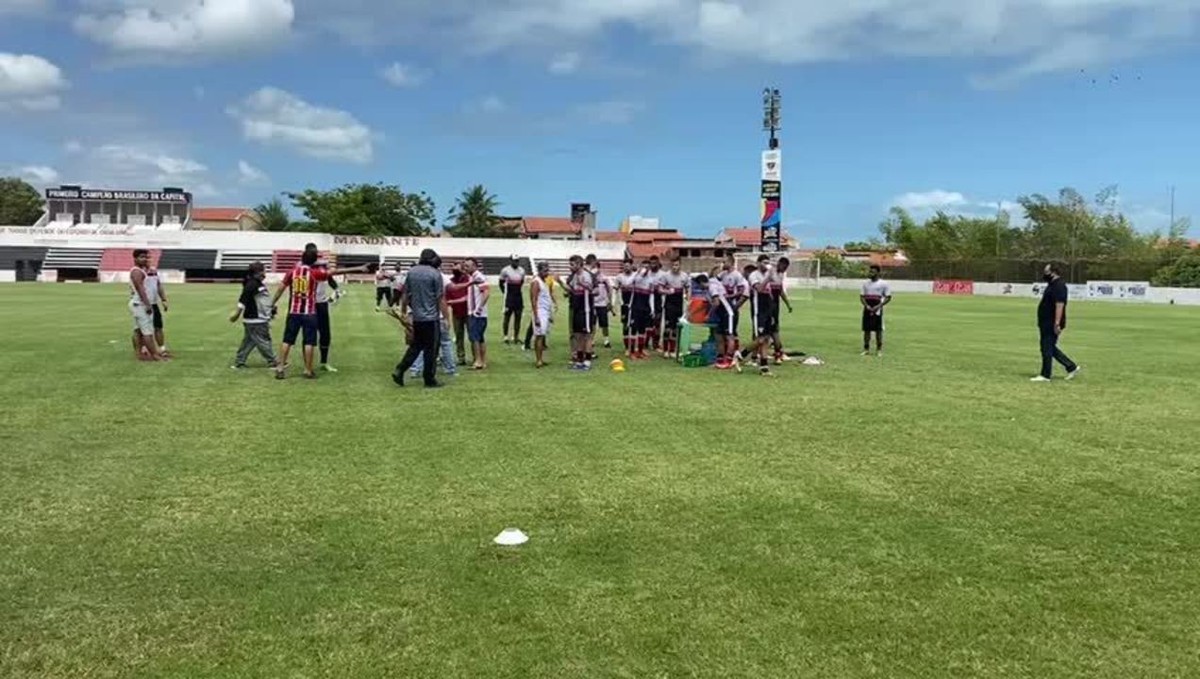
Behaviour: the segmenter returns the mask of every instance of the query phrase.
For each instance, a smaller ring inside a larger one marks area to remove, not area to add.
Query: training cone
[[[626,368],[624,362],[618,358],[610,362],[610,367],[613,372],[625,372]]]
[[[529,537],[520,530],[515,528],[509,528],[504,530],[495,537],[493,541],[496,544],[502,546],[518,546],[527,542]]]

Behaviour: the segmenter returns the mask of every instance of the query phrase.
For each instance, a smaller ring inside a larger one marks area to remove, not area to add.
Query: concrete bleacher
[[[100,271],[125,272],[131,270],[134,266],[133,249],[119,248],[110,248],[104,250],[100,259],[99,265]],[[149,249],[151,267],[159,268],[162,251],[157,249]]]

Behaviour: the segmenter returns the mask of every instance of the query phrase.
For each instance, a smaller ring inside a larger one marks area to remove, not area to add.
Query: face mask
[[[1053,274],[1048,273],[1044,273],[1043,276],[1044,281],[1049,282],[1053,281]]]

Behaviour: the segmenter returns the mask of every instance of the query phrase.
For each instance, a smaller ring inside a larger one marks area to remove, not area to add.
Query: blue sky
[[[845,0],[833,3],[799,0],[282,0],[0,0],[0,173],[18,173],[43,186],[62,182],[132,189],[179,185],[194,191],[198,205],[254,205],[286,190],[377,180],[432,194],[443,216],[460,190],[479,182],[498,195],[507,214],[567,215],[570,201],[592,202],[602,228],[613,228],[627,215],[653,216],[694,236],[757,222],[762,86],[773,85],[783,92],[784,223],[809,246],[871,236],[890,205],[982,215],[1025,194],[1075,186],[1088,196],[1111,184],[1119,185],[1122,206],[1141,229],[1165,228],[1172,184],[1178,217],[1200,212],[1200,126],[1194,124],[1200,98],[1195,75],[1200,68],[1200,0]]]

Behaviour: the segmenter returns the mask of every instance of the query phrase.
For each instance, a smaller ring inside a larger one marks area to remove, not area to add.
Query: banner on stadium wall
[[[1148,301],[1150,297],[1150,282],[1109,281],[1087,281],[1088,297],[1092,299],[1136,301]]]
[[[936,279],[933,283],[933,293],[947,295],[974,295],[974,280],[944,279]]]
[[[781,182],[777,180],[762,180],[761,185],[761,247],[764,252],[778,252],[780,248],[781,232]]]
[[[1084,284],[1067,284],[1069,299],[1078,301],[1090,299],[1089,290],[1089,286]],[[1039,298],[1043,295],[1046,285],[1045,283],[1034,283],[1030,289],[1030,297]]]

